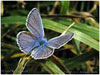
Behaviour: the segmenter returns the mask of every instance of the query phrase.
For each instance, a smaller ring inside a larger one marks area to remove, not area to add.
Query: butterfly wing
[[[44,32],[42,22],[40,15],[38,11],[39,10],[35,8],[33,9],[32,9],[28,15],[26,22],[26,26],[31,33],[27,32],[24,31],[19,33],[17,36],[17,41],[18,45],[23,52],[27,54],[31,53],[32,49],[36,46],[36,40],[41,39],[43,38],[44,34]],[[39,44],[38,41],[37,44]]]
[[[34,49],[31,54],[32,58],[37,59],[44,59],[49,57],[54,53],[54,49],[51,48],[46,46],[47,45],[43,45],[39,47]]]
[[[32,50],[34,46],[36,38],[30,33],[25,31],[21,31],[23,32],[19,32],[17,35],[17,43],[19,47],[21,50],[22,51],[26,54],[30,54],[30,53]]]
[[[26,22],[26,26],[31,33],[37,38],[42,37],[44,36],[44,32],[42,22],[38,9],[34,8],[33,8],[28,15]]]
[[[72,33],[68,33],[70,34],[63,35],[53,38],[48,41],[48,46],[54,49],[58,49],[65,44],[69,42],[72,38],[74,34]]]

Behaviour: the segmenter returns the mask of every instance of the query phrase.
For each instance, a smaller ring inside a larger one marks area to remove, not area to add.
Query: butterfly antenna
[[[70,26],[69,25],[67,29],[65,29],[65,31],[60,35],[64,35],[75,23],[74,21]]]

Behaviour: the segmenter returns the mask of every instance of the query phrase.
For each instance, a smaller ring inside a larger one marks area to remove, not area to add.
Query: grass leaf
[[[63,14],[65,14],[69,12],[69,9],[70,1],[61,1],[61,9],[60,13]]]
[[[46,63],[41,63],[41,64],[45,70],[52,74],[64,74],[64,72],[62,72],[58,66],[56,64],[51,61],[46,61]]]
[[[25,67],[28,62],[27,57],[24,57],[20,59],[18,65],[13,74],[22,74],[23,71]]]
[[[68,60],[69,59],[64,59],[65,62],[64,63],[70,70],[76,67],[89,60],[89,59],[95,57],[93,56],[98,56],[98,52],[94,50],[88,52],[81,54],[83,55],[79,55]]]

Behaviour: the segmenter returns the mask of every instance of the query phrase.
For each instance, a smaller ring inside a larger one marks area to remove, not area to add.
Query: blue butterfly
[[[23,31],[19,32],[17,35],[17,43],[21,51],[25,53],[26,54],[30,54],[31,57],[35,59],[44,59],[49,57],[53,54],[55,49],[58,49],[67,43],[71,40],[74,34],[72,33],[67,34],[58,36],[47,41],[46,37],[45,39],[44,36],[44,32],[42,22],[38,9],[34,8],[33,8],[28,15],[26,22],[26,25],[27,29],[31,32]]]

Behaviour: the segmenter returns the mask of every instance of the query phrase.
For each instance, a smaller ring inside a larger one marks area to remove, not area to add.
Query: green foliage
[[[87,3],[84,1],[75,1],[77,2],[69,1],[58,1],[58,5],[57,3],[55,6],[53,1],[51,1],[45,2],[47,1],[40,2],[34,1],[28,2],[27,0],[25,9],[21,8],[22,4],[23,6],[23,0],[21,5],[19,1],[18,4],[6,5],[5,3],[9,3],[8,4],[10,3],[6,1],[7,2],[3,2],[3,7],[4,13],[2,11],[3,16],[1,18],[1,35],[2,33],[1,39],[2,43],[1,44],[1,60],[2,64],[1,66],[2,70],[0,71],[4,74],[8,74],[6,73],[13,74],[23,74],[27,73],[38,74],[54,74],[79,73],[80,73],[81,70],[81,73],[98,73],[99,71],[98,66],[99,68],[98,60],[99,62],[99,41],[99,25],[98,20],[99,22],[98,9],[98,5],[97,7],[93,9],[91,8],[94,8],[91,6],[94,6],[93,2],[91,1]],[[45,30],[45,36],[48,40],[49,39],[55,36],[59,35],[68,28],[68,26],[73,23],[74,20],[75,24],[68,30],[69,31],[65,34],[70,33],[74,33],[74,36],[72,41],[71,41],[63,47],[55,51],[54,56],[53,54],[50,58],[42,60],[35,60],[29,56],[21,52],[16,42],[16,36],[18,32],[23,31],[28,31],[25,25],[27,16],[29,11],[35,7],[37,7],[41,13],[41,17],[42,16],[45,14],[47,17],[43,18],[42,18],[44,30]],[[48,16],[49,12],[53,10],[54,11],[56,12],[52,14],[58,13],[56,17],[47,18]],[[86,13],[91,14],[94,18],[87,16],[88,17],[83,17],[87,15],[85,14],[79,14],[79,12],[83,12],[86,11]],[[68,16],[70,13],[70,17],[59,17],[59,14],[62,15]],[[77,15],[72,13],[72,12],[76,12],[77,10]],[[92,9],[92,14],[88,12]],[[81,18],[75,18],[76,17],[80,17],[81,15]],[[18,62],[19,60],[19,64]]]
[[[14,70],[14,74],[21,74],[23,71],[28,61],[26,57],[24,57],[20,59],[17,67],[15,71]]]
[[[92,47],[97,50],[99,50],[99,42],[92,38],[93,37],[90,37],[94,35],[89,33],[93,33],[96,34],[97,38],[98,36],[99,32],[98,34],[99,30],[91,27],[85,26],[84,27],[82,23],[80,24],[79,22],[78,26],[79,24],[83,26],[79,27],[77,27],[77,23],[74,25],[78,28],[72,28],[68,31],[74,33],[74,38]],[[58,23],[54,21],[47,19],[43,19],[44,28],[45,28],[58,32],[62,33],[68,26],[64,26],[66,25],[69,24],[70,26],[71,22],[69,21],[68,21],[62,22],[65,24]],[[3,22],[13,24],[18,24],[23,23],[24,25],[26,18],[22,17],[9,17],[7,18],[3,19],[5,18],[2,19],[2,24]],[[88,34],[92,35],[91,36],[87,35]],[[87,33],[86,35],[85,30]],[[66,22],[66,24],[64,23]],[[83,30],[83,34],[82,32]],[[13,19],[14,18],[16,19]]]
[[[51,61],[47,61],[46,63],[41,63],[41,64],[45,70],[52,74],[63,74],[65,73],[61,71],[61,70],[56,64]]]
[[[60,13],[63,14],[65,14],[69,12],[70,1],[66,0],[68,1],[61,1],[61,7],[62,5]]]
[[[85,53],[81,55],[79,55],[68,60],[64,59],[67,61],[64,61],[64,64],[69,68],[67,69],[71,69],[70,70],[80,65],[91,58],[92,57],[98,55],[98,52],[96,51],[91,51],[86,53]]]

